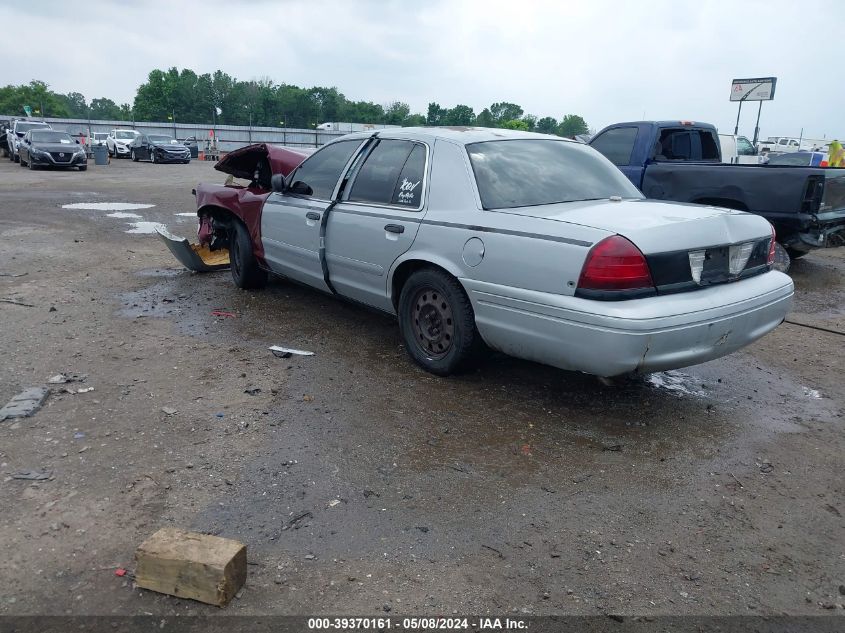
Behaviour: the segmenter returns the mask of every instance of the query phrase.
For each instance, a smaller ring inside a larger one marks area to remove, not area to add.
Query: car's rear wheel
[[[456,279],[444,271],[432,268],[425,268],[412,274],[402,288],[399,303],[399,326],[408,352],[419,365],[431,373],[443,376],[449,375],[467,368],[483,344],[475,324],[474,312],[466,293]]]
[[[239,288],[248,289],[255,289],[264,287],[268,279],[268,273],[260,268],[253,252],[252,242],[245,226],[240,221],[234,221],[229,237],[230,265],[233,281]]]

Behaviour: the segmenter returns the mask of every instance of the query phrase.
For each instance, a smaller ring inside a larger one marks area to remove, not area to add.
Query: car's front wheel
[[[269,276],[266,271],[260,268],[253,252],[252,243],[246,227],[240,221],[234,221],[229,236],[230,265],[233,281],[239,288],[248,289],[255,289],[265,287]]]
[[[157,162],[156,155],[154,149],[150,148],[149,153],[150,160],[153,164]]]
[[[35,170],[35,167],[32,161],[31,157],[30,157],[28,162],[27,165],[30,171],[31,170]]]
[[[134,149],[133,148],[130,152],[131,161],[138,162],[138,158],[136,154]]]
[[[419,365],[431,373],[443,376],[455,373],[467,368],[483,344],[476,327],[472,306],[463,288],[454,277],[439,269],[425,268],[412,274],[403,286],[399,301],[399,326],[408,352]]]

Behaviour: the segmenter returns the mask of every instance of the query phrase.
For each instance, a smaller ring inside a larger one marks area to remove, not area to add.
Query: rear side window
[[[336,142],[326,146],[315,153],[303,162],[301,166],[294,172],[291,178],[291,183],[302,182],[312,189],[311,197],[326,200],[330,199],[336,185],[349,160],[361,144],[362,140],[349,140]]]
[[[412,142],[395,140],[380,140],[367,157],[356,177],[350,192],[349,201],[364,202],[369,202],[386,205],[391,203],[400,173],[415,146]]]
[[[417,143],[405,163],[391,197],[391,204],[415,208],[420,207],[421,203],[426,153],[425,147]]]
[[[719,161],[720,157],[718,144],[714,132],[707,130],[700,130],[685,128],[668,128],[662,130],[653,150],[652,157],[658,161]]]
[[[591,142],[590,146],[600,152],[613,163],[618,166],[626,166],[630,164],[631,157],[638,133],[638,128],[634,127],[625,127],[621,128],[616,128],[606,131]]]

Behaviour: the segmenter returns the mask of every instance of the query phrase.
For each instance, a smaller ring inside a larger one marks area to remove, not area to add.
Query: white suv
[[[109,132],[106,142],[108,153],[116,158],[122,156],[129,157],[130,153],[129,144],[140,134],[136,131],[131,129],[114,129]]]

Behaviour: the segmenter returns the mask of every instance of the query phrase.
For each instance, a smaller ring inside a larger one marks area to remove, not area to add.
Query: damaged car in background
[[[245,147],[223,171],[253,180],[248,187],[199,184],[196,190],[200,244],[213,252],[229,249],[233,281],[241,288],[262,288],[271,273],[396,315],[407,352],[424,369],[442,376],[465,370],[484,346],[524,359],[606,377],[679,368],[721,357],[753,342],[781,324],[790,308],[794,289],[789,277],[773,269],[775,238],[772,226],[760,216],[730,209],[647,200],[611,162],[589,146],[552,136],[481,128],[403,128],[347,135],[326,145],[304,160],[271,161],[272,151],[264,146],[266,161],[244,161],[248,169],[240,171],[237,160],[261,153]]]

